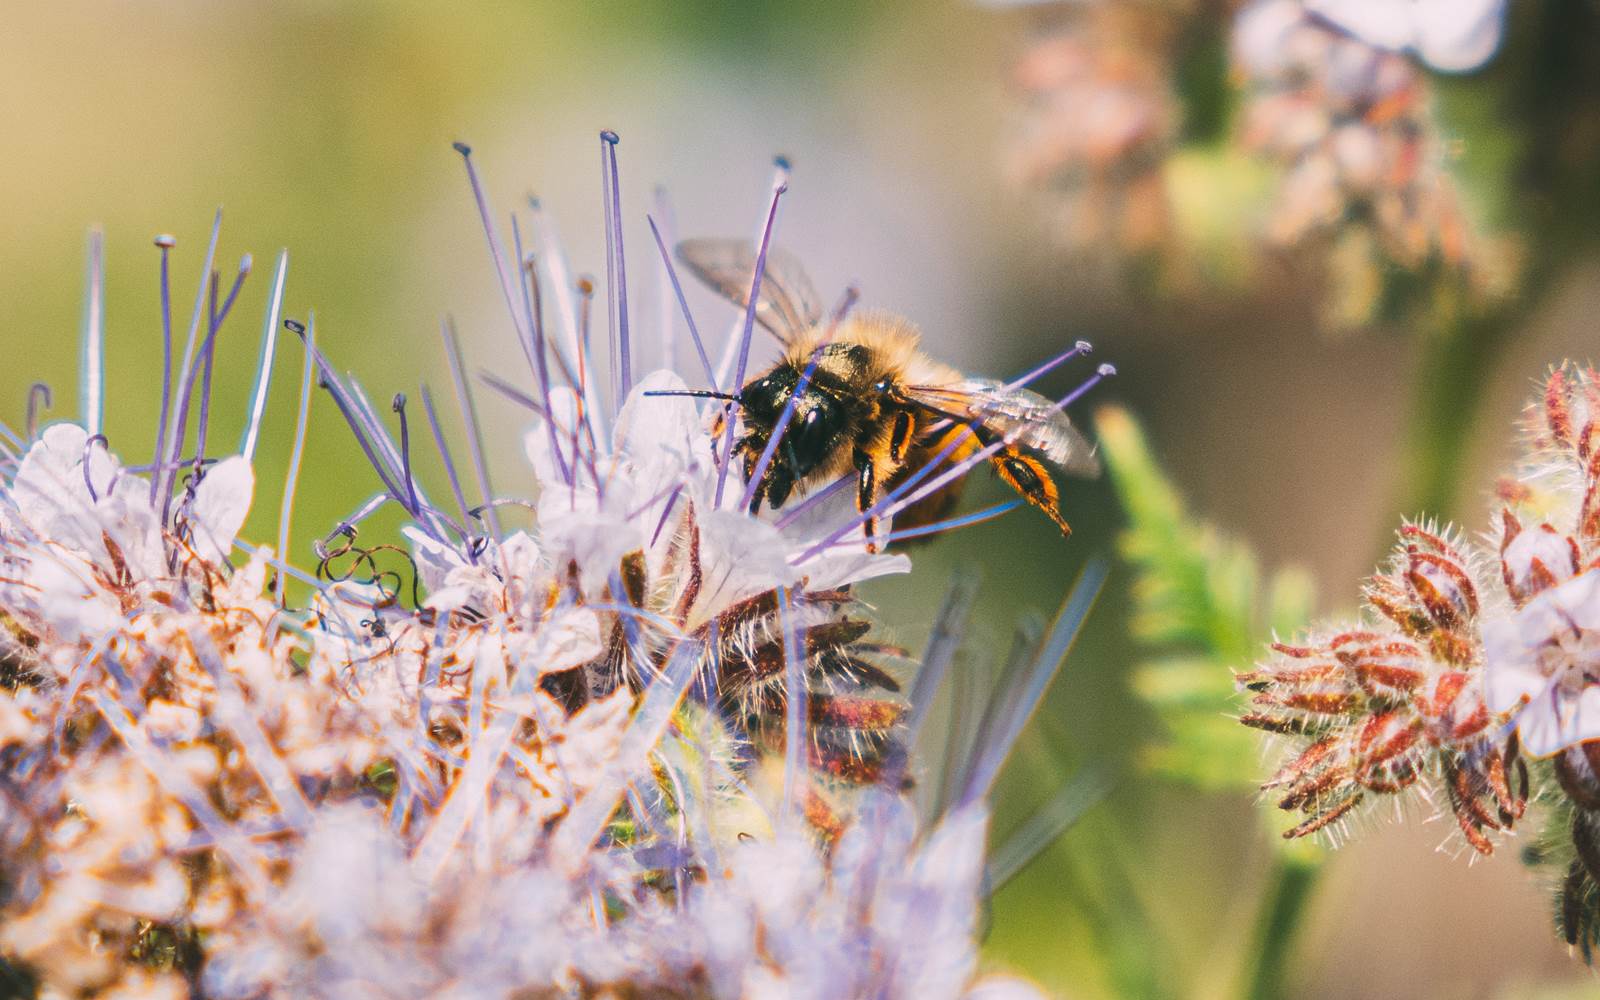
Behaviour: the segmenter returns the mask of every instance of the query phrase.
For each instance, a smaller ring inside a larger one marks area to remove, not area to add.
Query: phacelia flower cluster
[[[1059,222],[1057,232],[1069,246],[1082,250],[1108,245],[1127,255],[1155,250],[1169,237],[1169,208],[1162,170],[1177,133],[1176,103],[1162,65],[1170,28],[1154,10],[1127,4],[1097,4],[1074,7],[1040,29],[1017,61],[1012,78],[1024,101],[1024,114],[1011,158],[1011,172],[1019,184],[1051,191]]]
[[[1369,319],[1383,270],[1397,268],[1416,273],[1433,266],[1481,291],[1486,277],[1485,247],[1474,235],[1449,172],[1445,144],[1432,112],[1429,81],[1422,67],[1402,52],[1404,44],[1356,18],[1335,16],[1354,4],[1325,3],[1316,8],[1299,0],[1260,0],[1239,12],[1233,36],[1234,65],[1246,88],[1238,135],[1243,147],[1278,165],[1282,174],[1264,235],[1278,246],[1327,245],[1331,274],[1338,288],[1337,314],[1358,322]],[[1423,4],[1389,4],[1397,16]],[[1463,11],[1456,16],[1465,21],[1474,13]]]
[[[1600,372],[1568,364],[1551,371],[1539,400],[1529,408],[1524,455],[1516,470],[1499,483],[1497,517],[1478,543],[1422,525],[1406,525],[1391,565],[1368,582],[1365,621],[1316,634],[1300,645],[1275,644],[1273,658],[1238,679],[1251,701],[1242,723],[1292,738],[1298,747],[1263,788],[1305,818],[1284,834],[1290,838],[1336,828],[1363,803],[1416,789],[1429,802],[1449,808],[1466,843],[1484,855],[1522,818],[1531,794],[1552,799],[1550,843],[1530,853],[1564,868],[1557,920],[1563,935],[1589,956],[1600,929],[1600,660]]]
[[[458,461],[423,384],[420,410],[396,394],[385,418],[321,350],[315,322],[282,321],[287,254],[277,262],[256,383],[237,451],[221,455],[209,396],[218,336],[249,266],[219,289],[213,234],[176,378],[164,383],[153,459],[135,466],[118,459],[103,420],[104,338],[97,277],[85,332],[85,414],[0,441],[0,993],[82,997],[1033,996],[1014,980],[979,980],[976,944],[985,875],[989,791],[1009,749],[1063,657],[1099,582],[1091,573],[985,711],[979,740],[940,782],[957,792],[920,811],[905,791],[923,775],[914,741],[960,638],[966,603],[949,601],[920,660],[877,640],[857,583],[911,568],[905,556],[875,551],[848,489],[824,486],[780,513],[752,515],[717,424],[730,416],[680,395],[685,382],[669,369],[634,374],[620,224],[608,228],[609,366],[590,349],[593,283],[573,277],[541,216],[526,254],[518,220],[508,255],[465,147],[461,147],[528,372],[482,380],[528,410],[526,496],[496,494],[481,446],[473,388],[452,332],[445,351],[468,442]],[[318,563],[305,572],[283,557],[314,386],[326,391],[381,488],[317,546]],[[252,469],[281,328],[301,338],[300,403],[276,549],[238,537],[258,492]],[[385,506],[405,512],[404,544],[369,543],[362,525]],[[602,136],[609,220],[621,219],[613,134]],[[161,238],[164,355],[175,356],[166,237]],[[450,495],[436,504],[418,477],[427,461]],[[765,247],[783,183],[767,205]],[[749,352],[750,316],[734,349]]]

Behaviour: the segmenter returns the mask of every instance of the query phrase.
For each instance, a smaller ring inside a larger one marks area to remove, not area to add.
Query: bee
[[[782,437],[752,496],[752,515],[765,503],[780,509],[794,492],[854,474],[857,506],[862,513],[953,444],[952,465],[993,443],[1005,441],[988,459],[999,477],[1070,537],[1071,529],[1059,510],[1059,491],[1045,463],[1079,476],[1098,476],[1099,464],[1090,445],[1051,401],[1035,393],[994,380],[967,377],[921,352],[918,329],[908,320],[883,311],[857,311],[833,323],[824,323],[821,302],[800,263],[779,249],[768,252],[753,319],[781,343],[782,358],[743,386],[737,394],[688,393],[726,399],[740,407],[744,432],[734,447],[751,479],[783,413],[813,365]],[[749,243],[730,239],[693,239],[678,244],[677,257],[705,284],[739,307],[747,309],[757,255]],[[894,519],[897,530],[938,522],[954,507],[963,479],[957,478],[902,510]],[[864,523],[868,551],[878,551],[876,516]]]

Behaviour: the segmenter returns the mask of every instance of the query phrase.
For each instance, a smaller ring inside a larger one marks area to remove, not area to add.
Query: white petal
[[[193,545],[202,558],[215,565],[223,564],[249,511],[253,497],[254,477],[250,463],[241,456],[232,456],[212,466],[197,484],[190,514]]]

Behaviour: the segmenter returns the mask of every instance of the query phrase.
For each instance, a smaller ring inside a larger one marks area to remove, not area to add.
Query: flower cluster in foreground
[[[1525,452],[1514,474],[1500,482],[1498,515],[1479,543],[1422,525],[1405,525],[1395,557],[1365,588],[1366,619],[1313,634],[1297,644],[1273,644],[1273,658],[1237,679],[1250,700],[1241,722],[1295,740],[1297,748],[1263,788],[1304,817],[1285,837],[1335,830],[1363,803],[1412,792],[1449,808],[1466,843],[1485,856],[1521,817],[1532,793],[1548,792],[1554,800],[1550,843],[1531,852],[1538,859],[1564,866],[1557,923],[1567,940],[1589,954],[1600,933],[1600,372],[1567,364],[1550,372],[1540,400],[1530,407]]]
[[[943,776],[939,807],[918,809],[906,791],[922,775],[911,749],[960,636],[967,603],[952,595],[915,670],[905,653],[875,640],[856,583],[910,568],[905,556],[870,552],[849,490],[822,488],[778,515],[747,514],[744,481],[696,400],[648,395],[685,386],[671,370],[632,377],[620,235],[612,248],[614,362],[607,373],[587,354],[590,283],[572,280],[554,243],[509,260],[466,159],[532,387],[486,377],[532,413],[525,444],[536,487],[528,501],[491,494],[472,397],[453,338],[446,345],[469,442],[472,502],[424,385],[420,401],[452,500],[435,505],[416,477],[422,451],[406,397],[395,396],[389,421],[319,351],[314,323],[279,322],[287,256],[278,262],[257,383],[239,452],[217,460],[207,448],[216,335],[234,299],[218,295],[211,248],[175,385],[164,385],[154,459],[134,468],[115,457],[92,390],[81,421],[4,434],[0,536],[0,993],[56,997],[898,996],[1033,996],[1031,986],[977,976],[990,786],[1092,600],[1098,577],[1085,580],[982,715],[975,746]],[[313,573],[238,537],[255,496],[252,462],[279,328],[288,325],[305,344],[295,455],[282,509],[290,509],[313,384],[327,390],[382,487],[320,545]],[[406,512],[405,546],[357,544],[361,521],[389,504]],[[104,385],[99,309],[85,328],[85,386]],[[502,529],[500,514],[531,507],[527,530]],[[603,135],[614,215],[616,137]]]

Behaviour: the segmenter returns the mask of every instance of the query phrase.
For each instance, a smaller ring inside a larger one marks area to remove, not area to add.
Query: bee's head
[[[793,403],[794,412],[784,432],[784,442],[778,453],[786,463],[792,476],[797,480],[807,475],[827,458],[846,418],[843,407],[833,395],[812,382]],[[744,387],[739,396],[747,423],[768,433],[775,428],[801,379],[803,373],[791,365],[782,365]]]

